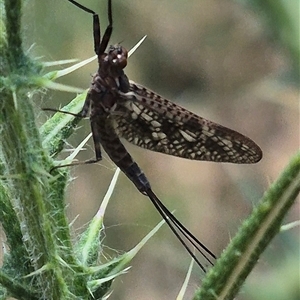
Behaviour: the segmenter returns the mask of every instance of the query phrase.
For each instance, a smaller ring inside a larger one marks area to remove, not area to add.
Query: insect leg
[[[102,55],[105,51],[106,47],[107,48],[112,32],[113,28],[112,11],[112,1],[110,0],[108,0],[108,19],[109,23],[106,29],[101,42],[99,46],[99,51],[95,54]]]
[[[91,100],[90,97],[90,92],[88,92],[88,93],[85,100],[84,104],[80,112],[78,113],[74,113],[57,109],[51,108],[42,108],[43,111],[51,111],[57,113],[57,112],[71,115],[75,117],[82,118],[83,118],[87,117],[90,105]]]
[[[94,145],[95,153],[95,162],[102,160],[101,147],[100,137],[97,123],[96,122],[96,121],[91,120],[91,128]]]

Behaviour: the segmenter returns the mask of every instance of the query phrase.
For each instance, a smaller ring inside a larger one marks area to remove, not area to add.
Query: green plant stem
[[[13,258],[15,249],[23,249],[19,242],[23,242],[28,255],[23,258],[23,263],[19,267],[12,258],[13,268],[9,270],[6,268],[7,272],[13,276],[18,277],[26,275],[22,266],[27,265],[26,271],[34,272],[39,293],[46,295],[48,299],[59,299],[68,293],[64,279],[63,271],[57,258],[59,253],[58,246],[54,229],[53,215],[49,212],[53,211],[57,200],[63,203],[62,195],[59,199],[53,199],[54,192],[52,184],[49,180],[51,176],[48,172],[52,164],[47,155],[43,150],[33,111],[31,100],[27,95],[31,85],[30,79],[32,75],[37,75],[41,68],[33,62],[23,53],[20,29],[21,19],[21,1],[15,0],[5,1],[5,24],[7,43],[2,47],[3,51],[2,56],[4,67],[1,74],[4,78],[5,86],[0,90],[1,106],[0,122],[1,126],[1,155],[2,187],[7,189],[7,193],[13,206],[9,206],[6,198],[1,199],[6,202],[7,212],[11,217],[6,219],[8,228],[9,222],[17,217],[14,234],[12,223],[10,228],[5,234],[15,236],[22,232],[22,241],[8,238]],[[13,280],[0,282],[16,297],[21,297],[21,294],[14,294],[21,289],[6,285],[18,282]],[[9,266],[8,255],[3,265]],[[60,233],[64,228],[68,229],[67,224],[59,228]],[[21,246],[16,248],[12,240]],[[24,277],[21,282],[26,283]]]
[[[8,276],[2,272],[0,270],[0,281],[2,285],[12,287],[11,293],[15,295],[20,295],[18,299],[22,299],[26,300],[29,299],[34,300],[38,300],[33,291],[30,291],[30,289],[28,289],[28,286],[20,284],[20,282],[16,281],[12,281],[12,279]]]
[[[21,0],[5,0],[6,14],[7,23],[6,21],[6,27],[8,46],[8,57],[10,65],[16,68],[21,68],[24,57],[22,46],[21,31]]]
[[[196,294],[194,299],[203,299],[207,300],[212,299],[233,299],[239,290],[245,280],[257,262],[261,254],[274,237],[279,231],[284,217],[292,206],[300,190],[300,151],[296,156],[292,158],[289,164],[276,181],[272,184],[250,216],[245,220],[237,234],[218,260],[214,268],[211,269],[208,275],[203,282],[202,287]]]

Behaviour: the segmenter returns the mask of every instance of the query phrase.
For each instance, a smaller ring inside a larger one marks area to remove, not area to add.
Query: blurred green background
[[[206,118],[236,130],[250,137],[260,145],[264,153],[263,161],[255,165],[235,165],[190,161],[143,150],[125,143],[126,147],[144,171],[158,196],[194,234],[216,254],[220,254],[259,199],[299,147],[299,76],[299,30],[299,1],[293,1],[165,0],[142,1],[133,0],[113,1],[114,29],[111,44],[120,42],[129,50],[144,34],[149,37],[130,59],[126,72],[130,79],[146,86],[160,94]],[[75,7],[65,0],[27,0],[24,6],[24,25],[25,47],[32,57],[41,57],[40,61],[53,61],[72,58],[84,59],[93,56],[92,17]],[[114,281],[112,299],[174,299],[178,293],[188,268],[190,258],[166,225],[135,258],[129,273]],[[248,279],[238,298],[242,300],[263,299],[299,299],[299,227],[278,235],[269,247]],[[106,231],[105,244],[110,255],[131,249],[161,219],[147,198],[141,195],[125,176],[121,176],[105,217]],[[68,213],[71,221],[77,218],[74,224],[74,238],[95,213],[112,177],[115,167],[104,153],[104,160],[97,165],[80,166],[71,170],[74,179],[68,186]],[[98,67],[94,62],[59,81],[77,87],[88,88],[93,74]],[[67,93],[49,91],[36,101],[39,107],[58,107],[66,104],[76,95]],[[99,13],[103,32],[107,23],[105,0],[81,0],[83,4]],[[75,147],[89,132],[89,120],[82,120],[81,126],[68,142]],[[199,282],[200,272],[196,267],[186,294],[189,300]],[[286,222],[299,220],[299,200],[290,212]],[[86,150],[79,155],[81,160],[93,157],[93,146],[91,140]],[[37,110],[41,120],[45,114]]]

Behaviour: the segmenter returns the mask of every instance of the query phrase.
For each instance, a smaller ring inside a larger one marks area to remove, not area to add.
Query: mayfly
[[[189,159],[218,162],[245,163],[257,163],[262,157],[262,151],[252,140],[237,132],[202,118],[149,90],[141,85],[129,80],[123,70],[127,64],[127,50],[119,44],[108,47],[113,28],[112,9],[112,1],[108,0],[108,25],[101,40],[99,16],[95,12],[73,0],[67,0],[84,11],[93,15],[93,26],[94,50],[98,57],[98,70],[93,78],[82,109],[78,114],[70,114],[82,118],[86,117],[90,111],[90,118],[91,128],[95,150],[95,159],[83,163],[95,163],[102,159],[101,146],[112,160],[135,185],[140,192],[148,197],[167,224],[185,248],[205,273],[206,269],[188,245],[187,241],[202,254],[209,264],[213,265],[212,260],[217,257],[191,233],[178,220],[155,195],[147,178],[120,141],[120,136],[138,146],[154,151]]]

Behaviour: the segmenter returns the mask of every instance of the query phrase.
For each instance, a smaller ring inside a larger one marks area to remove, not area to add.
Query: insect
[[[215,255],[178,221],[174,215],[167,209],[154,193],[147,178],[120,141],[120,136],[138,146],[154,151],[189,159],[218,162],[245,163],[257,163],[262,157],[262,151],[252,140],[237,132],[202,118],[149,90],[141,85],[129,80],[123,71],[127,64],[127,50],[119,44],[108,47],[113,28],[112,9],[112,1],[108,0],[108,25],[101,40],[99,16],[95,12],[73,0],[67,0],[84,11],[93,15],[94,50],[98,57],[99,68],[93,78],[82,109],[78,114],[71,114],[77,117],[86,117],[90,110],[90,121],[95,151],[95,159],[83,163],[93,163],[102,160],[101,146],[111,159],[135,185],[140,192],[149,198],[179,240],[205,273],[206,269],[186,243],[187,240],[200,252],[211,265]]]

